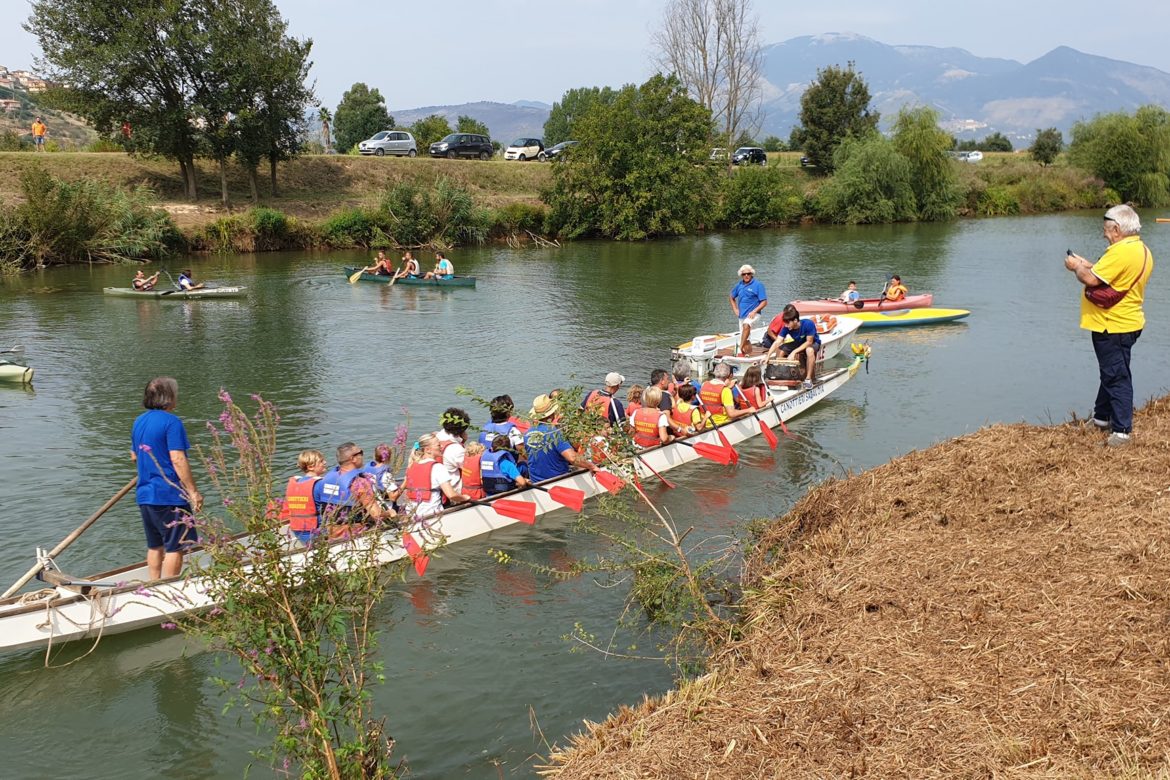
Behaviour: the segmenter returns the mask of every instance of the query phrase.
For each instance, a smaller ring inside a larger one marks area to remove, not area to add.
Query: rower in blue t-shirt
[[[767,359],[771,360],[777,351],[782,352],[784,357],[799,359],[805,372],[804,388],[812,388],[816,361],[820,351],[821,343],[815,323],[808,319],[801,319],[799,312],[792,304],[785,306],[782,313],[784,324],[775,341],[768,350]]]

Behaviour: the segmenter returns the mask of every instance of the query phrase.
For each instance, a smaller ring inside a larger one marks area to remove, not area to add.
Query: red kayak
[[[933,293],[909,295],[898,301],[889,301],[879,298],[864,298],[852,303],[845,303],[838,299],[795,300],[791,302],[802,315],[825,314],[846,314],[858,311],[881,311],[886,310],[924,308],[932,306],[933,300]]]

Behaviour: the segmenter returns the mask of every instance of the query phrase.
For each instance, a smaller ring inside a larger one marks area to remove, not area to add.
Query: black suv
[[[459,157],[478,158],[482,160],[488,160],[494,155],[494,149],[490,140],[487,136],[479,134],[463,133],[452,133],[437,142],[430,144],[429,151],[431,156],[453,158]]]
[[[766,153],[762,148],[756,147],[741,147],[736,149],[732,158],[733,163],[737,165],[752,164],[767,165],[767,158]]]

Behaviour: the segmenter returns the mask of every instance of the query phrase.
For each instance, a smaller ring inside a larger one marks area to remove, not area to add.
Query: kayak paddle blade
[[[585,494],[581,490],[560,486],[555,486],[548,489],[548,493],[553,500],[574,511],[578,512],[582,511]]]
[[[421,548],[417,542],[409,532],[404,532],[402,538],[403,546],[412,560],[415,570],[420,577],[424,575],[426,569],[429,562],[429,556],[423,553]]]
[[[679,442],[694,449],[697,454],[704,458],[718,463],[722,465],[728,465],[732,463],[732,455],[733,451],[721,446],[700,442],[692,443],[679,440]]]
[[[598,482],[609,492],[613,494],[619,493],[624,484],[620,478],[609,472],[600,470],[593,473]]]
[[[536,505],[531,502],[508,499],[496,499],[489,504],[499,515],[530,525],[535,525]]]
[[[737,451],[732,446],[722,431],[716,428],[716,431],[724,448],[730,452],[730,463],[734,464],[739,462],[739,456]]]
[[[361,277],[364,271],[359,270],[353,274],[348,277],[348,282],[351,284],[356,283]]]
[[[778,445],[778,438],[769,426],[761,419],[757,417],[762,433],[770,448],[773,450],[777,449]]]

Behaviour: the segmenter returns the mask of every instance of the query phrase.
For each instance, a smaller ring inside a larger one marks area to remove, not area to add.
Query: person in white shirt
[[[467,430],[470,425],[470,418],[466,411],[453,407],[448,409],[439,417],[442,429],[436,433],[441,453],[441,460],[447,471],[450,484],[457,493],[462,491],[462,467],[466,452],[465,447]]]
[[[860,296],[859,291],[858,293],[856,282],[851,280],[848,285],[845,291],[839,296],[839,300],[843,302],[852,304],[859,300]]]

